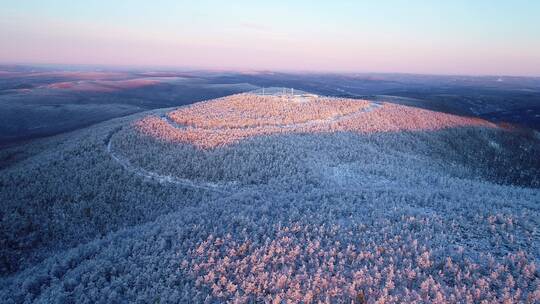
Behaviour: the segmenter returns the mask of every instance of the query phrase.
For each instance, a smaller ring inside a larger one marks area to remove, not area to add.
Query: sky
[[[540,1],[532,0],[503,1],[499,0],[424,0],[337,1],[299,0],[250,1],[116,0],[112,1],[32,0],[0,0],[0,63],[47,64],[71,64],[164,67],[211,69],[331,72],[390,72],[401,73],[540,76]]]

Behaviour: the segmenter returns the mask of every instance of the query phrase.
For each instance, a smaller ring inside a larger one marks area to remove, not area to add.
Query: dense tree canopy
[[[495,128],[485,125],[450,125],[442,129],[411,128],[368,133],[347,129],[319,133],[297,132],[248,137],[234,143],[203,149],[186,142],[171,141],[142,132],[136,124],[150,115],[161,121],[169,109],[106,122],[91,128],[1,151],[0,207],[0,296],[6,303],[39,302],[209,302],[318,301],[343,302],[360,301],[415,302],[540,302],[540,280],[537,265],[540,249],[539,229],[540,141],[538,134]],[[414,109],[389,108],[391,115],[414,115]],[[418,124],[432,124],[426,115]],[[404,118],[410,125],[414,118]]]

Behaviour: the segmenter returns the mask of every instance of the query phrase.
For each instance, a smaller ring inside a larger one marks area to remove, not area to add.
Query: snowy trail
[[[114,161],[121,165],[125,170],[131,172],[136,175],[144,178],[156,181],[159,183],[167,183],[185,187],[210,191],[222,194],[229,194],[232,192],[225,189],[231,187],[229,186],[208,182],[198,181],[166,175],[162,175],[155,172],[149,171],[134,165],[128,160],[114,153],[112,147],[112,137],[123,128],[119,128],[119,129],[112,131],[107,141],[106,150]],[[273,127],[292,128],[303,127],[326,123],[330,123],[345,119],[354,117],[364,113],[370,112],[382,106],[380,103],[370,102],[369,106],[353,113],[339,116],[324,120],[309,121],[304,123],[275,126]],[[173,120],[165,113],[161,115],[161,118],[175,128],[183,129],[188,127],[177,123]],[[226,128],[212,128],[211,130],[222,130]]]
[[[156,181],[160,183],[167,183],[176,185],[186,187],[210,191],[223,194],[230,194],[230,192],[224,189],[224,187],[214,183],[206,182],[195,181],[188,179],[181,178],[165,175],[158,174],[133,165],[130,161],[122,157],[117,155],[113,152],[112,145],[112,139],[113,135],[122,129],[118,129],[110,135],[106,146],[106,150],[112,158],[115,161],[122,166],[125,170],[133,173],[138,176]]]
[[[179,124],[168,116],[167,113],[162,114],[161,117],[165,122],[178,129],[194,128],[196,129],[213,130],[217,131],[224,130],[242,130],[262,128],[272,128],[291,129],[305,127],[315,126],[315,125],[331,123],[346,119],[353,118],[359,115],[370,112],[382,106],[382,104],[376,102],[370,101],[370,104],[366,107],[358,111],[348,114],[340,115],[327,119],[323,119],[313,120],[305,122],[292,124],[278,125],[247,126],[245,127],[215,127],[211,128],[205,127],[198,127]]]

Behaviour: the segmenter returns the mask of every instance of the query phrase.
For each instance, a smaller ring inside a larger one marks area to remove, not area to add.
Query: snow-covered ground
[[[3,303],[133,303],[244,303],[257,302],[404,303],[535,303],[540,301],[540,222],[539,159],[540,143],[537,137],[482,125],[450,126],[443,129],[412,129],[365,133],[346,131],[315,133],[281,133],[246,138],[232,144],[203,150],[187,143],[168,141],[146,135],[132,126],[149,114],[159,118],[171,109],[118,119],[83,130],[0,152],[3,159],[15,154],[17,161],[0,172],[1,258],[0,298]],[[236,180],[224,193],[206,185],[219,185]]]

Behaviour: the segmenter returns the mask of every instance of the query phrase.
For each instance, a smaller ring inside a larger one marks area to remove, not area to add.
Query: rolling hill
[[[295,302],[390,303],[413,302],[460,303],[539,302],[540,298],[540,233],[540,136],[537,131],[386,101],[383,95],[371,100],[321,96],[300,91],[293,95],[278,89],[274,91],[243,93],[183,106],[148,111],[99,123],[90,127],[0,150],[0,274],[0,297],[7,303],[40,302],[114,303],[118,302],[205,303]]]

